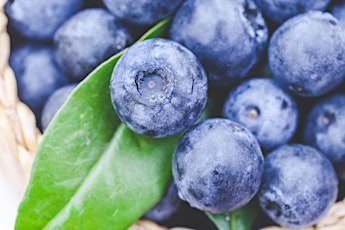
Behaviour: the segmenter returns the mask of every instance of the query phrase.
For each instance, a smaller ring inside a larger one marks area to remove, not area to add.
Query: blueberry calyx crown
[[[172,90],[172,82],[169,76],[165,75],[165,72],[163,68],[158,68],[160,69],[155,69],[151,71],[149,70],[147,71],[143,70],[136,72],[135,79],[136,88],[139,94],[144,98],[150,99],[148,98],[155,99],[160,98],[162,99],[167,97],[171,94]]]

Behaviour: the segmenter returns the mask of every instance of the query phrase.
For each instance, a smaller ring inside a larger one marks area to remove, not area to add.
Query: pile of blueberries
[[[178,212],[187,206],[197,210],[213,213],[221,213],[236,210],[256,198],[265,216],[281,226],[292,228],[300,228],[313,225],[321,219],[339,197],[340,186],[345,180],[345,0],[304,0],[167,0],[161,1],[141,0],[135,1],[113,0],[94,1],[72,0],[13,0],[7,2],[5,10],[9,19],[9,29],[13,42],[10,63],[17,77],[19,96],[34,111],[43,131],[75,86],[103,61],[127,47],[127,51],[120,59],[113,70],[110,85],[112,103],[120,119],[134,132],[154,138],[161,138],[177,135],[182,135],[174,153],[172,165],[173,181],[161,201],[143,217],[168,225],[177,225],[176,218],[184,218]],[[132,44],[145,30],[168,16],[172,17],[168,38],[158,38]],[[215,227],[206,223],[198,226],[192,223],[185,223],[190,227],[210,229]]]

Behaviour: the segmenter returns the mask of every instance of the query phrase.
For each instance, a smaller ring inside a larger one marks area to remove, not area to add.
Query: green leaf
[[[259,208],[256,198],[250,202],[250,203],[243,207],[232,212],[216,214],[211,214],[213,213],[206,212],[206,215],[209,217],[219,230],[250,230],[253,222],[258,212]]]
[[[84,81],[80,83],[55,117],[46,132],[38,150],[33,166],[30,181],[24,197],[20,205],[16,222],[16,229],[125,229],[134,222],[160,199],[171,177],[171,157],[177,142],[177,137],[166,139],[151,139],[132,133],[121,123],[113,108],[110,97],[109,83],[113,68],[124,51],[106,61],[90,74]],[[141,40],[164,35],[170,20],[165,20],[143,36]]]

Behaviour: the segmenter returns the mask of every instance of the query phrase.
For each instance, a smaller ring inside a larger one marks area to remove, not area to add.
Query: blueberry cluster
[[[313,225],[326,213],[337,198],[339,179],[345,180],[345,156],[343,113],[345,102],[342,86],[345,76],[344,44],[345,40],[345,31],[341,21],[341,3],[330,9],[337,12],[339,20],[330,13],[324,12],[331,1],[253,1],[187,0],[175,14],[170,30],[170,37],[188,48],[199,58],[207,73],[209,81],[209,101],[221,105],[221,112],[214,115],[222,118],[208,119],[197,124],[186,132],[181,139],[176,149],[173,160],[173,174],[180,198],[186,201],[193,207],[213,213],[232,211],[248,203],[256,193],[263,211],[275,222],[286,227],[299,228]],[[266,156],[265,164],[261,166],[262,150]],[[258,143],[251,141],[252,134]],[[225,96],[219,97],[222,92]]]
[[[134,132],[154,138],[164,138],[180,134],[180,140],[173,155],[172,166],[173,181],[163,200],[143,217],[162,223],[176,212],[182,202],[196,209],[213,213],[221,213],[235,210],[247,204],[256,196],[263,212],[279,225],[294,228],[311,226],[321,219],[337,199],[339,182],[345,182],[345,4],[327,0],[298,1],[258,0],[205,0],[151,1],[145,0],[131,1],[105,0],[96,2],[76,0],[62,1],[25,0],[7,1],[6,12],[9,18],[9,29],[13,35],[24,39],[23,43],[13,43],[15,48],[11,54],[10,63],[17,76],[19,95],[40,117],[42,109],[42,129],[45,130],[54,115],[78,83],[107,58],[129,46],[114,68],[109,85],[113,107],[121,120]],[[168,16],[172,18],[167,37],[151,39],[130,45],[142,31]]]
[[[62,104],[65,94],[56,94],[63,97],[57,101],[51,99],[48,107],[52,106],[53,109],[44,109],[51,115],[42,115],[42,110],[50,95],[63,86],[80,83],[91,71],[108,58],[132,44],[135,38],[151,25],[171,15],[181,3],[181,1],[160,1],[156,4],[150,1],[115,1],[65,0],[35,0],[29,1],[23,0],[9,1],[5,4],[5,11],[9,21],[9,32],[12,37],[12,48],[10,64],[17,78],[20,99],[26,103],[35,113],[40,128],[44,131],[53,115]]]

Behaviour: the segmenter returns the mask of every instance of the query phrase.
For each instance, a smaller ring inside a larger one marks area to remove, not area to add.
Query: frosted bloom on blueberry
[[[265,159],[264,174],[261,188],[259,194],[259,201],[262,208],[271,219],[282,226],[292,228],[301,228],[313,225],[321,219],[330,208],[337,198],[338,188],[338,180],[334,168],[328,159],[314,148],[309,146],[298,144],[292,144],[282,146],[270,153]]]
[[[28,43],[15,49],[11,54],[9,62],[15,73],[18,89],[19,98],[32,109],[36,116],[37,121],[39,122],[42,110],[45,103],[48,98],[56,89],[68,84],[68,77],[61,67],[57,63],[53,50],[50,46],[39,45]]]
[[[214,213],[228,212],[241,207],[248,203],[258,191],[261,181],[263,170],[264,159],[259,145],[256,139],[249,130],[240,124],[224,118],[212,118],[199,123],[184,134],[177,146],[173,159],[173,176],[181,199],[186,201],[193,207]]]
[[[54,34],[61,24],[78,11],[82,8],[83,0],[14,0],[10,1],[7,1],[5,8],[6,13],[9,19],[10,26],[25,37],[30,39],[42,41],[49,40],[53,38]]]
[[[276,80],[284,87],[297,95],[305,97],[314,97],[319,96],[331,91],[343,82],[345,75],[345,31],[340,25],[337,19],[330,14],[317,11],[310,11],[310,12],[298,15],[288,20],[277,29],[273,34],[271,38],[268,51],[269,65],[272,72]]]
[[[304,13],[311,10],[318,10],[322,11],[326,9],[331,0],[255,0],[257,4],[268,18],[273,21],[280,24],[290,18],[299,14]]]
[[[129,48],[116,64],[112,75],[110,84],[112,101],[115,109],[120,118],[129,128],[138,133],[154,137],[164,137],[174,135],[182,132],[194,124],[201,114],[205,107],[207,99],[207,77],[202,66],[192,52],[178,43],[165,39],[150,39],[133,45]]]
[[[291,139],[296,130],[298,121],[298,113],[297,106],[293,98],[272,79],[264,78],[253,78],[242,83],[230,92],[223,106],[223,115],[224,117],[240,123],[246,126],[254,135],[258,140],[262,149],[271,149],[286,143]]]
[[[326,155],[334,165],[341,179],[345,180],[345,107],[345,94],[336,94],[319,101],[313,108],[308,117],[304,131],[304,139],[306,143],[312,145]]]
[[[234,1],[224,0],[188,0],[183,4],[174,17],[170,30],[170,35],[171,39],[180,43],[188,48],[199,58],[205,69],[208,75],[210,85],[218,86],[229,85],[233,85],[247,76],[252,69],[259,60],[266,47],[268,36],[268,32],[266,24],[261,12],[252,0],[238,0]]]
[[[86,9],[76,14],[64,23],[57,31],[54,36],[54,42],[56,57],[58,61],[70,76],[73,82],[79,81],[86,77],[91,71],[108,58],[122,50],[132,42],[132,37],[126,27],[125,27],[111,14],[106,10],[99,8],[89,8],[91,9]]]

